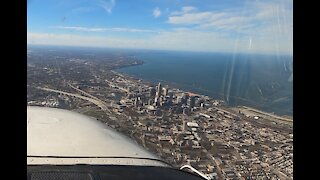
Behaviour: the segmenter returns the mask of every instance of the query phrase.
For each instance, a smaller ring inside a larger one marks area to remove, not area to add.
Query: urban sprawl
[[[170,164],[177,168],[187,164],[195,168],[213,179],[293,179],[293,145],[292,118],[281,117],[244,106],[228,107],[223,100],[189,92],[160,83],[154,84],[113,71],[117,68],[134,65],[143,63],[134,57],[119,54],[103,57],[103,61],[93,61],[87,56],[83,58],[75,58],[68,54],[44,54],[28,51],[28,105],[53,107],[67,109],[91,116],[131,138],[150,152],[156,154]]]

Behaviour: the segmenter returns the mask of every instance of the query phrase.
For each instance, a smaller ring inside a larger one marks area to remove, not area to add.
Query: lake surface
[[[163,84],[189,91],[210,96],[216,98],[223,98],[230,106],[241,105],[245,105],[254,107],[269,112],[273,112],[280,115],[292,115],[293,89],[292,82],[293,73],[292,66],[293,63],[292,56],[284,55],[259,55],[237,54],[213,53],[170,52],[168,51],[139,51],[132,53],[136,58],[145,61],[142,65],[127,67],[116,70],[118,71],[156,84],[161,81]]]

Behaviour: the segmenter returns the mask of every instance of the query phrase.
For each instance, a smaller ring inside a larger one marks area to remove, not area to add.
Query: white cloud
[[[253,2],[249,1],[246,7],[235,9],[231,9],[220,11],[200,11],[196,8],[190,6],[182,7],[180,11],[170,13],[167,23],[174,25],[173,29],[157,31],[149,29],[142,29],[115,27],[113,28],[92,28],[77,26],[55,26],[50,28],[88,32],[86,35],[65,34],[41,33],[33,33],[29,32],[27,36],[27,43],[32,44],[67,45],[130,48],[159,49],[197,51],[243,52],[268,53],[292,53],[293,46],[292,11],[291,5],[275,2],[260,2],[262,1]],[[142,33],[137,36],[120,36],[120,33],[112,36],[107,33],[98,35],[99,32],[110,32]],[[154,9],[153,14],[155,18],[162,14],[158,7]],[[143,33],[151,33],[146,35]]]
[[[202,51],[211,51],[217,48],[222,51],[224,47],[220,45],[226,41],[219,39],[218,35],[214,35],[210,33],[198,32],[182,30],[176,30],[174,31],[170,31],[158,34],[150,38],[127,38],[111,36],[85,36],[70,34],[37,33],[27,33],[27,40],[28,44],[64,45],[75,46],[109,47],[132,48],[156,49],[179,50]]]
[[[158,31],[151,30],[147,29],[143,29],[129,28],[117,28],[119,27],[113,28],[92,28],[76,26],[52,26],[54,27],[49,27],[51,28],[60,29],[71,30],[87,32],[105,32],[109,31],[116,32],[129,32],[136,33],[134,32],[141,33],[158,33]]]
[[[247,22],[248,22],[251,17],[240,16],[239,14],[222,11],[210,12],[212,11],[194,12],[191,13],[188,11],[196,9],[194,8],[189,7],[185,7],[178,13],[171,13],[174,14],[169,17],[167,22],[171,24],[178,25],[193,25],[198,28],[228,29],[232,29],[240,27],[239,25],[241,25]]]
[[[185,6],[181,8],[181,11],[175,11],[170,14],[173,15],[179,15],[184,14],[190,12],[196,11],[198,9],[196,7],[190,6]]]
[[[211,21],[218,19],[223,16],[225,15],[225,13],[221,13],[205,12],[201,12],[197,13],[188,13],[177,16],[170,16],[167,22],[172,24],[187,25],[192,25],[192,24],[196,25],[205,24]]]
[[[99,7],[100,6],[110,14],[112,13],[112,9],[113,9],[116,3],[115,0],[99,0],[98,3]]]
[[[140,47],[143,42],[142,40],[136,39],[129,39],[118,37],[104,36],[106,37],[100,36],[85,36],[70,34],[63,34],[41,33],[27,33],[27,43],[29,44],[50,45],[55,45],[76,46],[101,47],[108,47],[125,48],[123,47],[129,48]]]
[[[121,32],[136,32],[147,33],[145,32],[154,33],[158,33],[160,32],[153,30],[143,29],[127,28],[108,28],[110,29],[106,29],[106,31],[110,31]]]
[[[279,16],[279,11],[286,11],[286,14],[289,15],[290,13],[289,9],[287,9],[288,7],[284,4],[280,2],[272,3],[274,2],[268,2],[270,3],[264,2],[258,2],[254,4],[257,10],[258,10],[256,13],[256,18],[267,20],[265,19],[272,19],[277,18],[278,14]],[[292,9],[291,12],[292,14]]]
[[[182,10],[184,13],[196,10],[198,8],[191,6],[185,6],[181,8],[183,9]]]
[[[293,33],[292,25],[293,27],[293,16],[292,5],[285,4],[283,0],[275,3],[273,2],[258,2],[252,5],[251,4],[252,9],[257,9],[251,13],[251,18],[248,18],[248,22],[243,24],[249,25],[253,25],[248,28],[244,29],[243,28],[243,32],[250,34],[257,37],[277,39],[277,41],[281,41],[293,44],[292,43]]]
[[[117,36],[85,36],[70,34],[61,34],[39,33],[27,33],[27,40],[28,44],[36,44],[59,45],[81,46],[104,47],[131,48],[154,49],[179,50],[194,51],[231,52],[235,49],[239,52],[272,53],[276,52],[283,53],[292,53],[292,44],[272,38],[266,37],[255,37],[227,38],[220,33],[210,32],[205,32],[197,30],[177,29],[178,30],[165,31],[147,38],[128,38]]]
[[[212,11],[199,11],[194,7],[182,7],[180,11],[171,13],[171,14],[168,18],[167,23],[178,26],[186,26],[206,30],[227,30],[224,32],[235,33],[258,33],[266,30],[263,29],[268,29],[276,27],[279,28],[272,33],[279,33],[285,35],[290,34],[290,30],[292,32],[292,6],[289,1],[289,5],[286,1],[265,2],[257,1],[255,2],[248,2],[245,7]],[[273,35],[269,33],[264,35]]]
[[[157,18],[161,15],[161,12],[159,8],[157,6],[153,11],[153,15],[156,19]]]
[[[199,25],[201,26],[199,27],[206,28],[212,28],[229,29],[235,29],[240,28],[244,25],[249,21],[249,19],[245,17],[231,17],[227,18],[223,18],[219,19],[220,18],[213,19],[207,23]]]
[[[78,31],[91,32],[102,32],[106,30],[102,28],[89,28],[85,27],[73,26],[54,26],[49,28],[61,29],[72,30]]]

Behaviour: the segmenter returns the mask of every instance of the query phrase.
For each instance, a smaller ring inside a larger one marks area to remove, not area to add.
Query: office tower
[[[166,96],[168,95],[168,88],[163,88],[163,95]]]
[[[203,98],[199,98],[196,103],[197,106],[201,106],[201,103],[204,103],[204,99]]]
[[[156,91],[154,87],[150,87],[149,89],[149,93],[150,97],[155,97],[156,93]]]
[[[173,97],[173,91],[169,90],[171,91],[168,91],[169,100],[170,98],[172,101]]]
[[[160,98],[159,97],[155,97],[155,104],[156,106],[160,106]]]
[[[159,98],[160,106],[162,106],[164,102],[164,98],[162,97]]]
[[[180,96],[178,96],[176,100],[176,103],[179,104],[182,102],[182,97]]]
[[[162,87],[160,81],[157,87],[157,97],[160,97],[161,95]]]
[[[187,101],[189,97],[189,96],[186,92],[182,97],[181,101],[182,105],[187,105]]]
[[[195,105],[195,96],[191,96],[190,99],[190,108],[193,108]]]

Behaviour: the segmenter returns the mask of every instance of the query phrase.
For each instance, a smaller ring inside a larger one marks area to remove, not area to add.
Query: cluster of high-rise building
[[[126,113],[137,120],[136,127],[140,135],[140,140],[147,144],[146,147],[159,154],[163,158],[169,162],[178,166],[184,163],[190,164],[202,172],[215,178],[219,177],[232,179],[243,178],[251,178],[253,179],[266,178],[270,179],[280,177],[291,179],[292,175],[292,162],[291,153],[292,144],[285,142],[291,138],[280,136],[284,132],[279,132],[266,128],[266,134],[260,136],[261,128],[248,122],[250,118],[256,122],[258,121],[253,117],[246,117],[247,114],[233,113],[223,109],[220,105],[222,101],[212,99],[206,96],[182,91],[174,88],[170,89],[160,83],[155,86],[144,85],[140,83],[135,84],[128,80],[126,84],[133,87],[122,100],[122,104],[127,103],[127,109],[131,109],[136,112],[140,113],[138,118],[134,118],[136,114]],[[283,157],[272,159],[271,150],[273,150]],[[278,149],[279,143],[286,145],[287,149],[285,152]]]
[[[158,109],[165,109],[172,113],[180,114],[182,113],[187,115],[191,112],[199,108],[203,108],[205,106],[203,98],[198,95],[186,92],[178,91],[175,89],[170,89],[167,87],[163,87],[161,83],[156,86],[151,86],[147,88],[142,88],[140,87],[138,91],[132,91],[127,95],[126,100],[130,102],[133,98],[134,106],[137,107],[144,107],[148,110],[154,111],[156,113]]]
[[[86,73],[85,79],[70,81],[74,86],[78,85],[84,91],[106,102],[107,110],[101,112],[102,108],[82,99],[56,93],[49,93],[35,87],[46,87],[72,93],[79,93],[65,83],[57,83],[60,77],[45,79],[41,84],[36,81],[29,81],[29,91],[34,95],[29,95],[28,101],[29,105],[57,106],[75,110],[98,118],[110,126],[131,137],[150,151],[157,154],[176,168],[188,164],[214,179],[292,179],[293,162],[292,133],[279,129],[278,125],[273,130],[271,121],[268,126],[258,123],[269,120],[264,116],[252,115],[253,111],[245,107],[241,112],[220,106],[224,101],[210,98],[204,95],[198,95],[165,86],[160,83],[156,85],[151,85],[110,71],[109,75],[101,72],[89,77],[90,73]],[[34,73],[43,72],[43,68],[34,69]],[[48,67],[45,73],[50,73],[54,70]],[[52,73],[53,77],[57,74]]]

